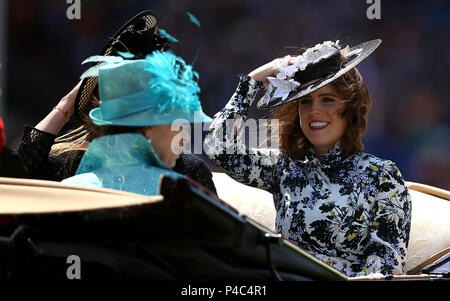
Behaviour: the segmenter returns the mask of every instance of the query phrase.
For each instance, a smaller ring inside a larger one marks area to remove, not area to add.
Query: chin
[[[315,150],[320,150],[321,155],[322,154],[327,152],[332,149],[337,142],[336,140],[336,142],[322,143],[318,143],[314,144],[313,142],[313,146]]]
[[[176,158],[172,158],[168,163],[165,164],[170,168],[174,168],[176,164],[176,159],[177,161],[178,157],[174,157]]]
[[[316,139],[308,139],[313,146],[316,147],[323,147],[331,144],[330,142],[326,140]]]

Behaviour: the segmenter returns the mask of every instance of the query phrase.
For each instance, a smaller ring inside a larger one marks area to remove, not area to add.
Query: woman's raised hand
[[[81,85],[81,80],[67,95],[62,98],[59,102],[46,117],[37,124],[35,128],[42,131],[55,135],[59,135],[58,134],[73,113],[74,109],[76,96]]]
[[[81,85],[82,81],[80,81],[67,95],[62,98],[58,104],[58,107],[60,107],[66,111],[68,112],[69,116],[73,115],[76,96]]]
[[[268,82],[267,77],[275,76],[276,66],[279,65],[282,60],[287,59],[290,61],[291,57],[289,55],[282,58],[279,58],[275,59],[268,63],[259,67],[248,74],[251,77],[255,80],[262,82],[265,84],[269,83]]]

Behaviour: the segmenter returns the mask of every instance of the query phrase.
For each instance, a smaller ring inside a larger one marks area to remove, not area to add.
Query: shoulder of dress
[[[396,164],[392,161],[387,159],[382,159],[370,154],[362,153],[358,165],[360,169],[364,170],[370,174],[379,178],[383,184],[385,182],[397,183],[401,185],[405,185],[403,177],[399,169]]]
[[[278,158],[278,166],[281,167],[288,165],[293,164],[300,166],[306,165],[304,160],[297,160],[292,158],[285,152],[281,150],[277,150]]]
[[[383,159],[371,154],[360,152],[355,156],[355,160],[357,160],[357,164],[360,166],[367,167],[375,167],[380,169],[384,169],[395,165],[396,164],[392,161],[387,159]]]

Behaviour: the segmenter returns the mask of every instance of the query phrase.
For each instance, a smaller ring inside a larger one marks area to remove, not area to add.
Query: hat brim
[[[150,109],[139,112],[126,116],[114,119],[106,120],[103,117],[102,112],[100,107],[99,107],[92,110],[89,115],[90,118],[95,125],[105,126],[106,125],[122,126],[137,127],[143,127],[161,125],[169,124],[198,123],[209,123],[213,121],[210,117],[205,114],[204,112],[200,111],[200,115],[195,115],[194,111],[187,115],[180,115],[179,118],[175,118],[171,115],[164,116],[164,114],[154,112]]]
[[[268,105],[264,96],[259,99],[257,106],[258,108],[263,109],[275,107],[285,104],[307,95],[315,91],[332,82],[349,71],[361,62],[371,54],[381,43],[381,39],[375,39],[360,44],[351,48],[350,47],[349,55],[347,58],[348,62],[342,66],[338,71],[324,78],[319,79],[308,85],[302,86],[289,94],[287,98],[283,100],[281,98],[276,100],[270,101]]]
[[[92,109],[99,106],[99,100],[94,98],[93,94],[97,87],[98,83],[98,77],[89,77],[83,79],[75,99],[74,112],[75,118],[83,122],[90,122],[89,114]],[[149,28],[155,28],[155,32],[158,21],[154,12],[149,9],[138,14],[126,22],[113,36],[98,55],[107,56],[113,54],[113,45],[119,38],[122,34],[134,26],[138,22],[144,19]]]

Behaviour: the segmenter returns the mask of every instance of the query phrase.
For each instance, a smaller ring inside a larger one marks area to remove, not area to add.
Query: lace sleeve
[[[188,154],[182,153],[180,157],[176,162],[174,169],[175,171],[190,177],[199,183],[215,193],[217,193],[215,185],[212,178],[212,174],[210,169],[206,163],[200,158],[193,154]]]
[[[215,117],[204,140],[205,153],[214,164],[222,169],[232,178],[244,184],[263,189],[272,193],[274,180],[274,172],[275,168],[280,161],[281,155],[278,149],[248,147],[239,137],[245,127],[245,123],[240,122],[235,133],[233,125],[237,114],[241,115],[242,119],[246,119],[249,107],[256,96],[257,91],[263,87],[262,83],[254,80],[248,76],[240,76],[238,87],[225,107],[213,116]]]
[[[50,180],[59,180],[59,174],[64,162],[60,158],[48,155],[56,137],[49,133],[44,132],[29,126],[25,126],[22,139],[18,147],[17,151],[23,159],[25,165],[31,178]]]

